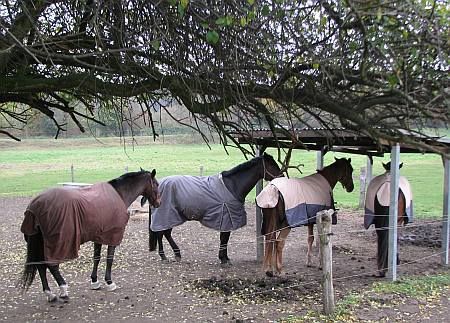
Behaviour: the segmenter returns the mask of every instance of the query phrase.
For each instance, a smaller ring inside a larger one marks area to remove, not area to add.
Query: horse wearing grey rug
[[[247,222],[247,217],[244,205],[246,196],[253,188],[258,181],[262,179],[271,180],[281,174],[281,170],[271,155],[265,154],[251,159],[231,169],[212,176],[170,176],[162,179],[160,184],[161,206],[152,213],[150,208],[149,239],[149,250],[154,251],[159,245],[159,254],[162,260],[167,261],[163,248],[162,237],[166,237],[174,252],[176,261],[181,259],[181,252],[171,235],[172,228],[188,221],[199,221],[202,225],[220,232],[220,241],[219,258],[222,264],[230,264],[227,252],[227,246],[231,232],[245,226]]]

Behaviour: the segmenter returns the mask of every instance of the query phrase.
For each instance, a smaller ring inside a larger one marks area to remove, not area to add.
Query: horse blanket
[[[390,184],[391,178],[390,173],[386,172],[386,173],[373,178],[369,184],[366,195],[365,204],[364,226],[367,229],[374,223],[375,213],[374,209],[375,195],[378,199],[380,205],[388,207],[390,203]],[[405,222],[408,223],[413,221],[413,211],[412,192],[410,184],[406,178],[400,175],[399,180],[399,188],[405,196],[406,206],[406,216]]]
[[[247,222],[247,216],[243,202],[236,199],[223,182],[221,174],[209,176],[200,176],[178,175],[166,177],[161,180],[159,186],[161,198],[161,205],[152,212],[150,230],[157,232],[172,228],[181,224],[187,221],[195,220],[207,227],[215,230],[228,232],[243,227]]]
[[[288,223],[290,227],[297,227],[303,225],[316,224],[316,213],[323,210],[330,209],[334,209],[334,205],[332,193],[332,189],[327,180],[321,174],[317,173],[301,178],[288,178],[284,177],[276,178],[269,183],[260,193],[256,198],[257,205],[262,208],[272,208],[276,206],[278,202],[279,192],[282,196],[285,204],[285,212]],[[336,224],[337,220],[335,215],[333,215],[333,224]]]
[[[116,246],[121,243],[128,219],[127,208],[118,192],[108,183],[100,183],[78,189],[60,188],[50,189],[35,197],[30,203],[24,213],[25,217],[20,230],[26,235],[35,235],[40,228],[43,236],[45,261],[52,263],[59,263],[71,259],[77,258],[80,245],[88,241],[92,241],[106,245]]]

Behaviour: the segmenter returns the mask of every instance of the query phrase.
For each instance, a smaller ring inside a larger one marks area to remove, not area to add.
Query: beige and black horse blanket
[[[155,232],[169,229],[188,221],[196,220],[206,227],[216,230],[226,232],[235,230],[246,225],[247,221],[247,216],[243,201],[237,200],[234,196],[227,188],[223,182],[221,174],[209,176],[199,176],[179,175],[169,176],[162,179],[159,184],[159,188],[161,197],[161,205],[152,212],[150,229]]]
[[[286,218],[290,227],[296,227],[316,223],[316,213],[323,210],[334,208],[332,189],[327,180],[321,174],[317,173],[301,178],[288,178],[284,177],[276,178],[269,183],[260,193],[256,198],[257,205],[262,208],[272,208],[276,206],[278,202],[280,192],[284,200]],[[336,224],[337,219],[333,214],[333,224]]]
[[[389,207],[390,201],[390,188],[391,176],[389,172],[384,173],[384,174],[374,177],[369,184],[367,189],[365,203],[365,208],[364,225],[367,230],[374,222],[375,216],[375,198],[376,196],[381,206]],[[406,178],[400,175],[399,180],[399,188],[405,197],[406,205],[406,216],[405,222],[409,223],[413,221],[413,197],[410,184]]]
[[[60,188],[50,189],[35,197],[30,203],[24,213],[25,217],[20,230],[26,235],[35,235],[40,228],[44,243],[44,252],[45,260],[50,263],[59,263],[71,259],[77,258],[80,245],[90,240],[105,245],[116,246],[121,243],[129,217],[126,206],[117,191],[108,183],[100,183],[78,189]]]

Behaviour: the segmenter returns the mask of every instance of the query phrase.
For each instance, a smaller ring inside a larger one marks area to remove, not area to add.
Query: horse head
[[[141,202],[141,206],[143,206],[148,199],[150,205],[154,207],[159,207],[161,202],[161,199],[159,191],[159,184],[155,176],[156,175],[156,171],[154,168],[151,173],[146,171],[141,170],[146,173],[146,176],[148,176],[148,185],[146,185],[142,194]]]
[[[278,164],[275,160],[270,154],[265,153],[264,152],[262,156],[263,170],[263,176],[264,180],[270,181],[279,176],[283,174]]]
[[[335,164],[337,165],[337,169],[338,183],[339,181],[347,192],[352,192],[354,188],[353,175],[352,177],[353,169],[353,168],[351,164],[351,158],[341,158],[339,159],[335,157]]]

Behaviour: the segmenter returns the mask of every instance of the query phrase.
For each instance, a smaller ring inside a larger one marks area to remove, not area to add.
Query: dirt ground
[[[320,283],[321,271],[305,267],[306,237],[306,228],[298,228],[292,231],[287,240],[284,257],[285,271],[280,277],[270,278],[265,276],[256,260],[254,205],[248,205],[248,226],[232,233],[229,248],[229,255],[233,263],[232,267],[222,268],[217,257],[218,251],[218,232],[203,227],[195,222],[187,223],[174,229],[173,236],[181,248],[183,260],[176,263],[167,243],[166,251],[171,261],[162,264],[157,253],[148,253],[148,214],[138,214],[131,217],[121,246],[116,251],[113,279],[120,287],[115,291],[109,293],[103,289],[96,291],[88,289],[93,245],[89,243],[83,245],[78,259],[62,264],[62,272],[69,284],[70,302],[48,304],[43,295],[38,277],[26,294],[19,293],[15,287],[24,262],[25,244],[19,229],[23,212],[30,198],[0,198],[0,320],[11,322],[40,321],[104,321],[207,322],[262,322],[279,321],[293,316],[302,318],[306,321],[313,321],[322,308]],[[333,227],[333,266],[334,284],[337,302],[353,291],[360,292],[368,288],[379,279],[372,277],[375,267],[375,232],[363,230],[362,217],[357,211],[340,210],[338,224]],[[447,289],[437,300],[418,301],[414,299],[404,301],[400,309],[391,297],[377,301],[381,306],[374,306],[373,300],[366,300],[358,307],[353,309],[354,321],[446,322],[450,316],[450,293]],[[408,231],[401,229],[400,233],[403,238],[399,247],[402,263],[399,267],[398,276],[441,273],[450,273],[440,265],[439,233],[439,224],[433,223],[427,226],[428,233],[424,235],[417,222],[409,227]],[[104,261],[102,260],[99,276],[104,275]]]

